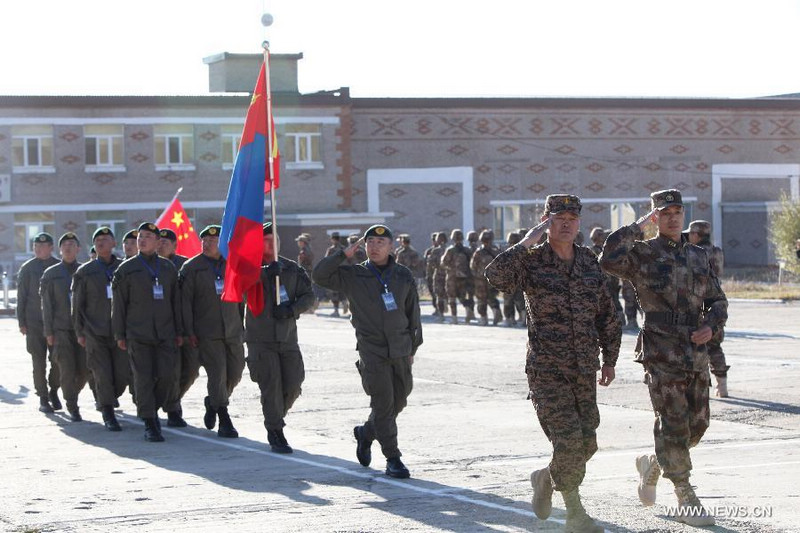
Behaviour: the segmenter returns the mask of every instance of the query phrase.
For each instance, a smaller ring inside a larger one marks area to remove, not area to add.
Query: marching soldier
[[[426,287],[431,298],[433,309],[433,315],[438,316],[438,309],[436,297],[434,290],[433,277],[435,270],[435,266],[430,258],[431,254],[437,245],[437,238],[438,232],[433,232],[431,235],[431,246],[426,249],[423,254],[425,271],[425,277]]]
[[[138,230],[132,229],[125,234],[122,241],[123,251],[126,259],[134,256],[138,253],[137,244]]]
[[[450,238],[454,243],[446,249],[440,262],[446,273],[446,293],[451,314],[451,324],[457,324],[457,299],[465,307],[466,311],[465,323],[469,323],[474,318],[474,302],[467,294],[471,279],[471,273],[469,267],[471,252],[469,248],[463,245],[463,232],[459,229],[453,229]]]
[[[99,257],[94,260],[80,266],[73,277],[72,318],[78,342],[86,351],[87,367],[94,380],[97,404],[100,406],[105,427],[110,431],[118,431],[122,429],[115,415],[114,408],[120,397],[131,382],[130,360],[128,354],[118,347],[114,339],[111,322],[112,281],[114,273],[122,262],[112,253],[116,244],[113,233],[109,227],[99,227],[91,237]]]
[[[150,442],[160,442],[164,440],[157,414],[158,407],[164,408],[170,419],[180,418],[180,414],[166,410],[167,401],[175,386],[175,375],[176,361],[179,356],[177,349],[183,344],[178,278],[178,274],[172,262],[156,254],[160,231],[154,223],[143,223],[138,229],[137,244],[138,254],[124,261],[116,270],[112,282],[112,326],[116,342],[120,349],[128,351],[131,362],[138,416],[145,422],[145,439]]]
[[[607,274],[607,285],[621,324],[625,324],[625,315],[619,299],[620,291],[620,280],[613,276]],[[590,233],[590,239],[592,243],[591,250],[599,257],[602,251],[603,245],[610,232],[605,230],[601,227],[594,227]]]
[[[344,293],[351,301],[353,314],[351,321],[355,329],[359,359],[356,365],[361,376],[364,391],[370,396],[371,413],[364,425],[354,427],[354,435],[357,441],[356,456],[363,467],[371,464],[371,445],[376,438],[387,460],[386,475],[396,478],[406,478],[411,475],[400,458],[401,453],[398,447],[396,418],[405,407],[413,385],[412,370],[413,358],[422,341],[422,334],[418,296],[414,277],[407,268],[397,264],[391,255],[392,233],[387,226],[379,224],[371,227],[365,232],[366,250],[369,260],[363,264],[345,265],[345,258],[353,256],[359,242],[322,260],[313,271],[313,279],[321,285]]]
[[[688,233],[689,242],[704,249],[708,256],[711,268],[717,278],[721,278],[724,266],[724,254],[722,249],[712,244],[711,239],[711,223],[704,220],[695,220],[690,223]],[[711,372],[716,378],[715,396],[724,398],[728,397],[727,382],[727,372],[730,368],[726,361],[721,345],[724,339],[724,329],[720,329],[707,344]]]
[[[596,431],[600,421],[596,397],[596,385],[608,386],[614,379],[621,338],[620,325],[605,284],[605,278],[593,252],[575,242],[580,223],[581,201],[574,195],[558,194],[547,196],[542,222],[528,232],[521,241],[496,257],[486,270],[486,277],[493,286],[508,293],[522,289],[530,314],[528,321],[528,349],[526,369],[531,399],[543,430],[553,446],[553,455],[549,466],[530,474],[534,493],[532,504],[536,516],[544,520],[551,514],[553,489],[561,492],[566,506],[565,532],[603,532],[585,511],[580,500],[579,489],[585,475],[587,462],[597,450]],[[537,244],[546,229],[549,235],[545,244]],[[597,357],[602,350],[602,368]],[[597,370],[602,372],[597,382]]]
[[[297,258],[297,262],[307,273],[312,271],[314,264],[314,256],[310,244],[311,238],[310,234],[304,233],[295,239],[299,249]],[[312,283],[312,288],[315,298],[314,305],[305,312],[309,314],[314,314],[319,304],[319,299],[324,298],[325,294],[325,290]]]
[[[32,358],[34,388],[39,399],[39,411],[49,413],[62,408],[57,392],[60,385],[58,366],[54,361],[52,355],[52,347],[47,344],[44,333],[41,298],[39,291],[41,277],[46,269],[58,263],[52,255],[54,241],[52,236],[43,232],[33,238],[34,257],[24,263],[19,269],[17,281],[17,318],[20,333],[26,338],[26,348]],[[47,363],[50,359],[50,369],[47,373]]]
[[[221,225],[209,225],[200,232],[202,252],[184,263],[179,273],[184,334],[192,348],[198,351],[200,364],[206,369],[208,394],[204,399],[205,412],[203,420],[207,429],[212,430],[219,418],[218,437],[235,438],[239,436],[232,423],[228,410],[229,398],[241,379],[245,364],[243,340],[243,304],[221,301],[226,263],[218,248]]]
[[[280,256],[276,258],[272,222],[263,224],[264,249],[261,282],[263,286],[265,307],[263,312],[257,316],[248,309],[246,313],[245,338],[248,349],[247,363],[252,381],[258,383],[261,393],[261,402],[268,442],[273,452],[285,454],[294,452],[284,435],[285,417],[301,393],[305,376],[303,358],[299,347],[296,321],[303,313],[314,305],[314,297],[310,280],[305,270],[292,260]],[[276,275],[280,282],[279,294],[280,305],[276,296]]]
[[[403,234],[399,236],[401,245],[396,252],[395,256],[397,264],[403,265],[410,270],[416,279],[421,269],[421,265],[422,261],[418,252],[411,245],[411,240],[409,234]]]
[[[60,237],[58,243],[62,260],[44,271],[40,284],[40,290],[45,337],[49,346],[53,347],[53,357],[59,368],[60,380],[67,410],[73,423],[82,421],[78,405],[78,395],[87,383],[88,374],[85,350],[79,345],[71,318],[72,278],[80,264],[76,261],[80,246],[77,236],[69,231]]]
[[[518,324],[524,326],[526,321],[525,317],[526,313],[524,305],[523,295],[521,290],[517,289],[512,292],[503,292],[503,305],[504,327],[514,327]],[[518,232],[509,232],[506,237],[507,249],[511,248],[522,240],[523,235]],[[515,320],[518,315],[519,320]]]
[[[331,233],[330,239],[331,245],[326,250],[325,257],[329,257],[338,251],[344,250],[345,246],[340,241],[340,233],[335,231]],[[334,291],[328,291],[328,298],[331,300],[334,310],[331,316],[336,317],[340,317],[339,308],[339,304],[342,299],[341,293]],[[344,314],[347,314],[346,303],[343,303],[344,310]]]
[[[497,325],[502,318],[496,289],[489,284],[484,273],[486,268],[497,255],[500,251],[493,245],[493,232],[490,230],[485,230],[480,233],[479,239],[482,244],[472,255],[470,263],[470,269],[473,276],[479,319],[479,324],[483,326],[488,325],[487,310],[487,306],[492,308],[493,313],[493,325]]]
[[[709,424],[709,363],[706,345],[725,324],[727,317],[727,301],[705,251],[681,239],[684,217],[684,207],[679,190],[664,190],[651,193],[652,210],[633,224],[619,228],[607,238],[600,260],[603,269],[632,283],[644,312],[644,322],[637,345],[637,362],[643,364],[655,417],[655,454],[637,457],[636,464],[640,476],[639,499],[646,506],[655,504],[656,484],[660,473],[673,482],[680,507],[677,520],[695,526],[714,525],[714,519],[702,506],[689,481],[692,465],[689,449],[699,443]],[[643,241],[643,229],[651,222],[657,224],[658,236]]]

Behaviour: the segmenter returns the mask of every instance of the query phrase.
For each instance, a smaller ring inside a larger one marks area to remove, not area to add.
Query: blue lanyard
[[[366,265],[370,270],[377,278],[382,285],[385,293],[390,293],[389,289],[388,284],[391,280],[392,273],[392,269],[388,266],[384,274],[388,271],[389,275],[389,279],[384,281],[383,276],[371,262],[367,261]]]
[[[205,255],[203,255],[208,262],[214,272],[217,280],[223,279],[224,267],[223,269],[224,264],[222,260],[215,261]]]
[[[147,269],[151,275],[154,281],[158,284],[158,273],[159,269],[158,262],[158,258],[156,255],[155,261],[156,265],[156,269],[151,268],[150,266],[144,258],[144,256],[140,253],[138,256]]]
[[[109,284],[112,280],[115,269],[114,261],[113,258],[110,266],[106,266],[106,264],[98,258],[94,260],[105,270],[106,277]]]

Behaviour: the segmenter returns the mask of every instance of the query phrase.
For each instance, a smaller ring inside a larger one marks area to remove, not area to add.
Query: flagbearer
[[[315,304],[311,283],[306,271],[295,262],[282,256],[276,258],[272,222],[263,223],[263,263],[260,280],[263,286],[264,310],[257,316],[248,308],[246,315],[245,334],[248,350],[247,363],[252,381],[258,383],[261,393],[261,403],[270,446],[275,453],[293,453],[284,434],[285,418],[288,412],[301,393],[301,387],[305,377],[303,360],[299,347],[296,320]],[[276,274],[280,281],[280,304],[276,303]]]
[[[112,281],[114,273],[122,262],[111,253],[116,245],[113,232],[107,227],[100,227],[94,233],[92,239],[98,258],[79,267],[73,278],[72,318],[79,344],[86,349],[87,365],[94,379],[97,403],[100,405],[105,426],[109,431],[120,431],[121,429],[114,412],[114,407],[131,380],[130,360],[127,352],[119,348],[114,339],[111,321]]]
[[[245,363],[243,340],[243,303],[222,302],[226,261],[221,255],[218,248],[221,225],[209,225],[200,232],[202,252],[187,261],[180,270],[179,276],[181,289],[182,313],[185,334],[191,347],[199,351],[199,360],[208,375],[208,396],[204,398],[205,409],[204,424],[207,429],[213,429],[219,416],[218,436],[228,438],[237,438],[238,434],[228,414],[229,397],[241,379]]]
[[[167,410],[169,414],[167,425],[171,427],[187,427],[186,423],[182,416],[181,400],[199,375],[200,362],[196,348],[185,339],[179,350],[180,357],[176,360],[175,375],[175,388],[171,393],[167,402]],[[165,228],[159,230],[158,255],[171,261],[178,272],[189,258],[176,253],[177,241],[177,234],[171,229]]]
[[[40,289],[45,337],[48,345],[54,348],[54,360],[59,367],[61,383],[67,410],[72,421],[77,422],[82,420],[78,405],[78,395],[87,382],[86,354],[78,342],[71,318],[72,278],[78,267],[77,256],[80,246],[77,236],[70,231],[59,237],[58,245],[62,261],[44,270],[40,284]]]
[[[321,260],[313,271],[314,282],[333,291],[341,291],[349,299],[352,316],[351,322],[355,329],[359,358],[356,365],[361,376],[363,389],[370,397],[371,412],[367,421],[354,429],[357,446],[356,455],[362,466],[369,466],[371,459],[371,447],[373,440],[377,439],[387,460],[386,474],[395,478],[406,478],[411,475],[400,458],[401,454],[398,447],[396,418],[406,405],[408,396],[412,389],[412,367],[414,355],[422,342],[422,333],[417,289],[413,274],[405,267],[396,263],[390,253],[392,249],[392,231],[384,225],[374,225],[368,229],[363,238],[347,248]],[[346,260],[354,255],[365,238],[368,261],[362,264],[347,265]]]
[[[157,409],[166,407],[166,402],[175,382],[175,367],[178,356],[177,348],[183,343],[178,288],[178,275],[173,263],[156,254],[160,231],[154,223],[143,223],[138,229],[137,246],[139,251],[137,255],[126,260],[115,271],[112,282],[112,327],[118,347],[123,350],[128,350],[131,360],[137,406],[137,414],[145,423],[145,440],[152,442],[164,441],[157,415]]]

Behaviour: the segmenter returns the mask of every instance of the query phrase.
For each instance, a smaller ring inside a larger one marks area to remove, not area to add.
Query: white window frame
[[[114,139],[122,139],[125,137],[121,134],[87,134],[84,139],[94,139],[96,143],[95,149],[95,153],[98,158],[100,157],[100,151],[99,147],[102,141],[108,144],[108,153],[109,161],[105,162],[99,162],[91,164],[87,159],[85,167],[86,172],[124,172],[126,169],[124,164],[113,164],[114,156]],[[121,158],[124,162],[124,145],[122,148]]]
[[[155,139],[164,139],[164,154],[165,164],[156,163],[155,168],[158,171],[165,171],[186,170],[193,171],[197,167],[192,163],[184,162],[184,156],[183,151],[184,149],[183,140],[187,138],[193,141],[194,133],[166,133],[153,135]],[[173,163],[169,161],[169,157],[170,139],[178,139],[178,150],[179,162]]]
[[[37,141],[37,156],[39,161],[42,162],[42,139],[52,139],[52,135],[14,135],[12,140],[22,140],[23,148],[23,157],[24,161],[22,166],[13,166],[13,173],[55,173],[55,167],[52,165],[29,165],[29,152],[28,141],[33,139]],[[54,154],[51,154],[51,160],[53,160]],[[54,148],[51,144],[51,148],[54,152]]]
[[[286,132],[285,135],[288,141],[293,143],[294,148],[295,160],[291,161],[286,160],[286,169],[320,169],[325,168],[321,159],[322,155],[322,129],[320,124],[320,132]],[[312,139],[318,137],[319,144],[320,160],[318,161],[313,160]],[[304,160],[299,160],[301,152],[300,147],[304,141],[307,146],[308,159]]]
[[[21,252],[15,249],[14,252],[18,260],[24,257],[26,260],[33,252],[33,237],[42,232],[46,231],[45,227],[48,225],[53,225],[55,224],[54,220],[47,222],[40,221],[32,222],[14,222],[15,232],[16,237],[16,228],[21,227],[25,227],[25,251]],[[29,230],[32,226],[34,230]]]
[[[232,162],[225,162],[223,157],[223,164],[222,166],[223,170],[232,170],[234,166],[238,153],[241,143],[241,134],[225,133],[221,135],[223,140],[222,145],[224,148],[225,144],[224,140],[230,139],[232,147]]]

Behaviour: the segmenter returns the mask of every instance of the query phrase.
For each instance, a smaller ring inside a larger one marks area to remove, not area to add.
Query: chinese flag
[[[170,229],[174,231],[177,237],[176,254],[191,258],[201,253],[201,245],[200,240],[195,230],[180,201],[176,197],[162,214],[156,222],[159,229]]]

